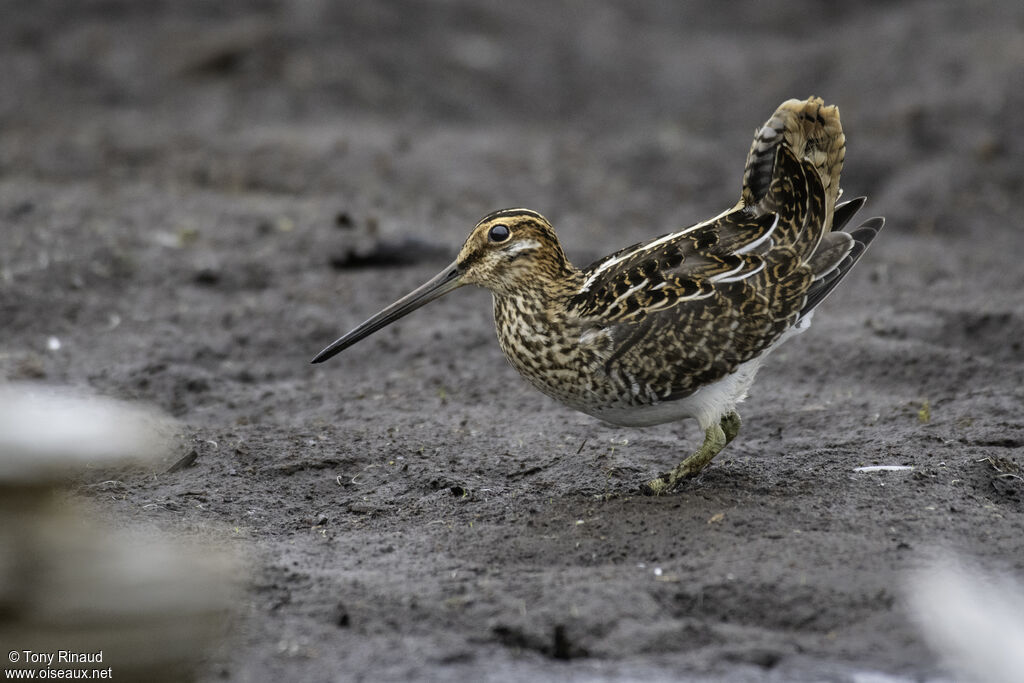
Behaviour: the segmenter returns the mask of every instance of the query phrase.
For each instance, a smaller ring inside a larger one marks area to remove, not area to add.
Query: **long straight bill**
[[[319,352],[312,360],[313,364],[324,362],[345,349],[386,326],[430,302],[463,285],[457,263],[453,263],[427,282],[378,313]]]

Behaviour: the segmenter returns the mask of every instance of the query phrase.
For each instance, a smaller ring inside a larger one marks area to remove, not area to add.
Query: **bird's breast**
[[[603,360],[606,355],[607,340],[600,330],[587,329],[567,315],[513,299],[495,297],[494,316],[499,345],[509,362],[525,379],[542,392],[577,409],[583,410],[608,401],[611,390],[604,375]]]

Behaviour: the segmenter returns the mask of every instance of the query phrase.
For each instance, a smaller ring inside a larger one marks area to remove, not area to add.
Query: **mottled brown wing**
[[[763,353],[796,322],[815,275],[805,263],[820,241],[825,219],[824,194],[819,177],[809,164],[799,162],[784,145],[778,147],[775,176],[765,205],[774,209],[760,214],[753,208],[737,207],[706,223],[623,250],[588,267],[582,291],[570,300],[570,308],[587,327],[607,331],[608,344],[603,367],[609,375],[628,374],[620,380],[641,386],[635,402],[680,398],[736,369],[741,364]]]
[[[580,293],[573,297],[570,306],[582,315],[625,320],[643,316],[650,309],[671,308],[685,301],[703,298],[709,295],[713,278],[741,277],[763,267],[763,260],[755,253],[745,253],[742,246],[755,247],[775,226],[775,215],[757,215],[738,207],[710,221],[625,248],[584,268],[585,284]]]

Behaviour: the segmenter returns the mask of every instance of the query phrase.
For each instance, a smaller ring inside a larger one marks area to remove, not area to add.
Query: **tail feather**
[[[803,318],[813,311],[832,291],[849,272],[858,261],[884,225],[884,217],[873,217],[864,222],[857,228],[846,233],[840,232],[829,233],[828,237],[835,235],[848,235],[852,245],[846,255],[828,271],[821,273],[808,290],[806,300],[801,308],[799,317]],[[857,201],[857,199],[840,206],[837,210],[837,215],[842,208]],[[852,217],[851,213],[845,217],[844,224]],[[811,262],[819,256],[816,252]],[[857,208],[864,203],[860,202]]]
[[[780,216],[780,226],[773,238],[774,247],[766,256],[771,276],[779,278],[799,268],[812,279],[797,317],[802,318],[810,314],[852,269],[884,224],[882,218],[871,218],[850,231],[845,228],[867,200],[862,196],[837,205],[840,194],[840,178],[845,156],[845,139],[837,106],[825,106],[823,99],[812,97],[805,100],[792,99],[782,103],[768,121],[756,131],[748,156],[744,174],[741,204],[753,213],[774,212]]]
[[[834,231],[824,235],[819,245],[807,262],[807,266],[811,271],[816,281],[822,279],[835,271],[854,248],[855,242],[850,234],[839,231]]]
[[[832,230],[837,231],[842,230],[850,220],[866,203],[867,197],[861,196],[844,202],[835,206],[833,220]]]
[[[782,103],[770,119],[757,131],[748,155],[743,181],[742,203],[746,206],[754,206],[770,196],[769,189],[775,172],[776,150],[784,142],[797,159],[806,159],[818,173],[826,194],[827,220],[825,224],[825,232],[831,229],[832,211],[839,196],[839,182],[845,154],[845,140],[837,106],[825,106],[822,98],[812,97],[806,100],[792,99]]]

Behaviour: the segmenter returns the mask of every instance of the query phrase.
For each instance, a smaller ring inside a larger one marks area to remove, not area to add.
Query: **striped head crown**
[[[546,280],[559,280],[573,271],[549,222],[540,214],[531,210],[518,208],[500,210],[487,215],[476,226],[461,249],[456,262],[466,284],[475,284],[500,294],[510,294],[539,285]]]

